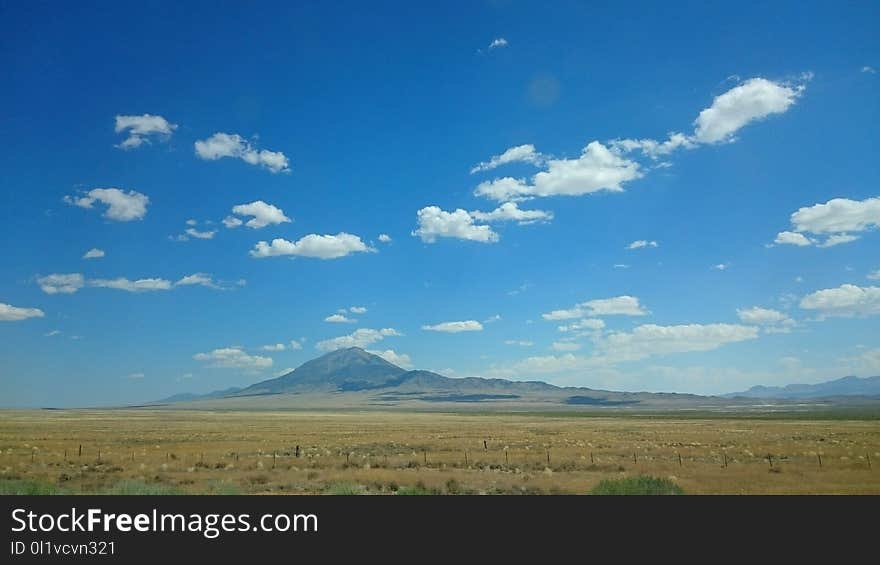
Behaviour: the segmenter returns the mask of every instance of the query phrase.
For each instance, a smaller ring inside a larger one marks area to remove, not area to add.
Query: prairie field
[[[246,494],[588,494],[600,481],[645,475],[670,480],[688,494],[880,494],[880,423],[875,419],[809,419],[611,415],[402,413],[398,412],[253,412],[134,409],[122,410],[0,411],[0,493]]]

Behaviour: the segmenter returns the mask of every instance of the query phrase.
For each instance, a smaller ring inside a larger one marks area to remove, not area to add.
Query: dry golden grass
[[[486,493],[586,493],[602,479],[644,474],[673,479],[687,493],[880,493],[880,425],[877,421],[644,418],[355,412],[190,412],[142,409],[102,411],[0,411],[0,482],[33,481],[67,492],[149,492],[156,489],[193,493],[392,493],[406,486],[419,492]],[[302,446],[299,459],[295,455],[296,445]]]

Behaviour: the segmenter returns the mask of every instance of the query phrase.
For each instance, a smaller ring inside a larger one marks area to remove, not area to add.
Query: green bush
[[[435,494],[428,489],[423,487],[415,486],[403,486],[398,489],[396,493],[398,495],[414,495],[412,496],[428,495]]]
[[[364,493],[364,490],[362,486],[356,483],[349,483],[344,482],[340,483],[334,483],[326,487],[324,491],[325,494],[336,495],[360,495]]]
[[[667,479],[648,476],[639,476],[616,479],[607,479],[603,480],[592,489],[591,494],[598,495],[677,495],[685,493],[680,486]]]

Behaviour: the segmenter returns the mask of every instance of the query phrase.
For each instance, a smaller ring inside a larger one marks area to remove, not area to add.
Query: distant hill
[[[230,387],[230,388],[205,394],[183,393],[173,395],[158,402],[163,403],[183,402],[204,399],[217,398],[221,398],[233,395],[242,390],[240,387]]]
[[[729,398],[738,397],[776,399],[810,399],[827,398],[843,396],[880,396],[880,376],[862,378],[854,376],[848,376],[838,379],[816,384],[792,384],[782,387],[755,386],[743,392],[724,395]]]

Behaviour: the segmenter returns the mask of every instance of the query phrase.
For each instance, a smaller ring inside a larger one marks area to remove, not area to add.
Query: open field
[[[603,479],[643,475],[670,479],[689,494],[720,493],[880,493],[880,424],[879,420],[718,418],[678,417],[672,415],[583,417],[570,415],[367,412],[228,412],[135,409],[123,410],[0,411],[0,492],[239,493],[270,494],[337,493],[558,493],[585,494]]]

